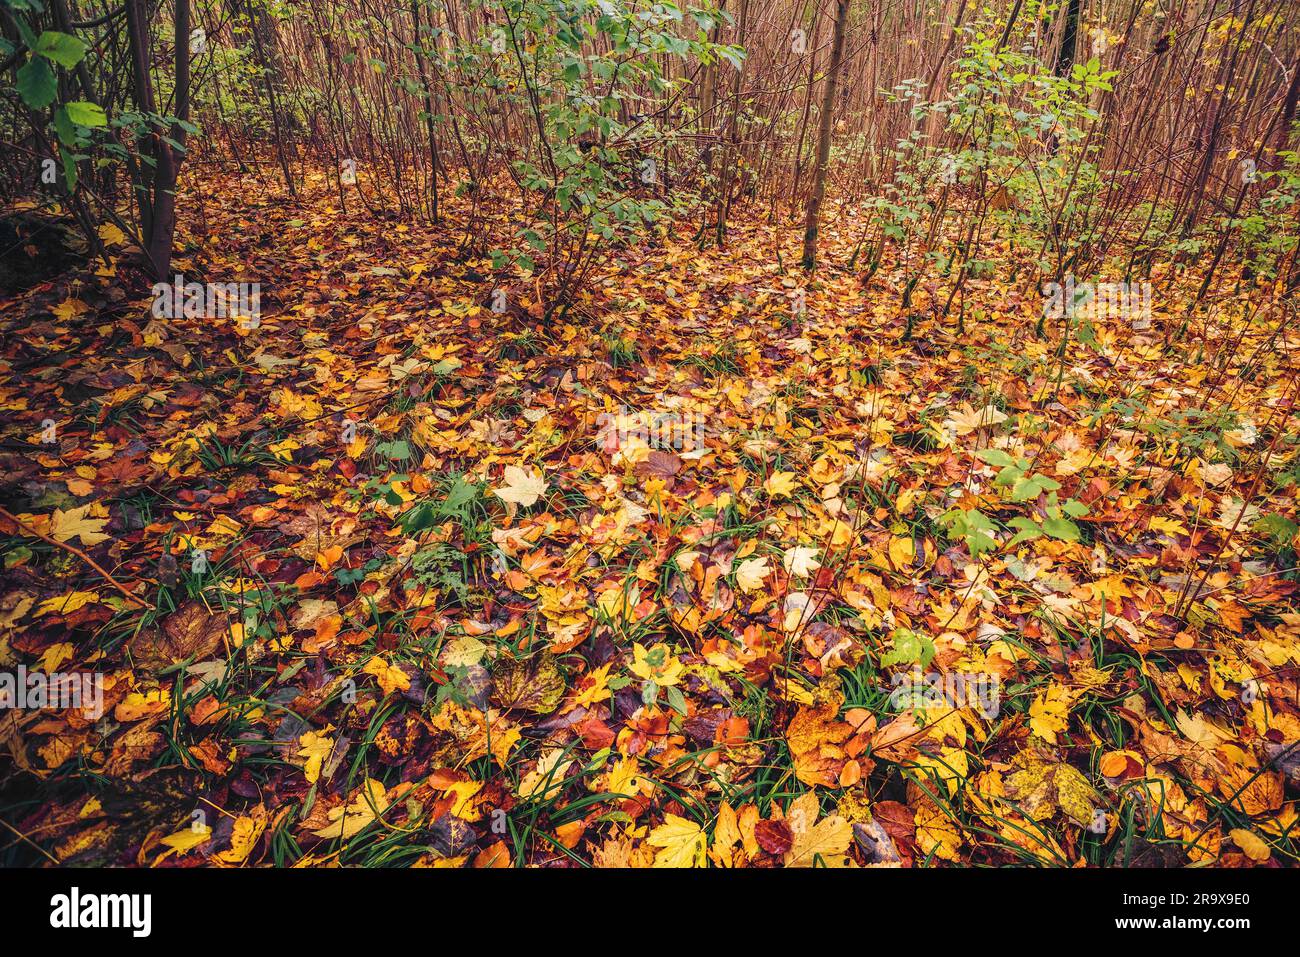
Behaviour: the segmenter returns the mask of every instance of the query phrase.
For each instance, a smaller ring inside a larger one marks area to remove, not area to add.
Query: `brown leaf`
[[[674,453],[657,449],[650,451],[646,459],[638,464],[634,470],[637,477],[668,479],[676,475],[682,467],[682,460]]]
[[[197,662],[209,658],[218,648],[229,631],[229,618],[223,614],[213,614],[199,601],[190,601],[164,620],[161,629],[154,628],[143,630],[129,642],[128,647],[137,664],[149,670],[164,668],[185,661]]]
[[[783,821],[761,820],[755,826],[754,831],[755,839],[764,852],[777,856],[782,856],[788,852],[793,844],[793,836],[787,824]]]

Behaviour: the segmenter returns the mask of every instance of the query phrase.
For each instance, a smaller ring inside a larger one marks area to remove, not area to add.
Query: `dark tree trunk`
[[[834,26],[830,60],[821,108],[814,179],[806,209],[802,265],[805,270],[812,271],[816,265],[820,207],[824,198],[831,143],[833,114],[838,78],[842,64],[846,23],[849,12],[849,0],[836,0],[836,18]]]

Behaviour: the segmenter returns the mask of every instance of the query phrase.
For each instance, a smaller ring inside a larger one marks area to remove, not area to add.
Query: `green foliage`
[[[907,665],[916,664],[923,668],[928,667],[936,652],[933,640],[926,636],[907,628],[900,627],[893,630],[890,635],[891,649],[883,654],[880,659],[881,668],[902,664]]]
[[[1245,216],[1228,221],[1228,227],[1238,227],[1241,231],[1243,259],[1257,275],[1266,280],[1277,279],[1280,264],[1295,251],[1300,240],[1300,152],[1289,150],[1277,154],[1283,165],[1276,171],[1258,173],[1258,183],[1267,187],[1256,209]]]
[[[24,105],[31,110],[36,120],[50,125],[59,144],[62,164],[69,190],[75,189],[78,177],[77,162],[87,158],[81,151],[89,142],[90,132],[107,126],[107,117],[103,109],[95,103],[77,99],[59,103],[59,70],[72,70],[86,58],[87,47],[81,39],[61,31],[45,30],[37,35],[23,17],[15,15],[9,19],[16,25],[23,44],[29,51],[28,59],[16,72],[13,91]],[[14,12],[40,8],[7,0],[7,4]],[[52,107],[49,116],[44,115]]]
[[[474,109],[499,111],[506,104],[528,119],[520,132],[536,135],[523,151],[510,147],[509,173],[521,193],[523,214],[510,244],[492,253],[498,269],[510,266],[543,276],[555,302],[563,302],[599,255],[612,244],[640,235],[657,221],[667,206],[660,197],[662,156],[674,134],[657,132],[636,110],[640,96],[670,94],[682,80],[672,79],[665,70],[667,61],[741,64],[741,50],[709,41],[708,32],[727,15],[708,8],[684,9],[668,1],[638,10],[620,0],[509,0],[492,8],[505,16],[505,25],[492,28],[472,42],[458,45],[450,58],[462,71],[474,73],[494,97]]]

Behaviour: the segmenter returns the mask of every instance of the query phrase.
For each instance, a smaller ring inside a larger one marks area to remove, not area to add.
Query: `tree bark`
[[[190,0],[175,0],[174,10],[175,54],[175,116],[178,121],[167,132],[166,138],[156,127],[140,137],[138,144],[142,154],[152,160],[154,164],[140,164],[140,182],[139,201],[145,251],[149,266],[156,278],[165,279],[169,271],[176,220],[175,204],[177,183],[187,134],[179,121],[187,121],[189,116],[190,70]],[[127,0],[126,5],[129,44],[133,71],[134,97],[139,110],[150,117],[158,113],[151,75],[149,5],[147,0]],[[181,148],[174,147],[169,139]]]
[[[821,108],[814,179],[806,208],[802,265],[805,270],[810,272],[815,269],[816,263],[820,208],[824,198],[830,152],[833,114],[836,92],[843,56],[846,23],[849,12],[849,0],[836,0],[836,17],[833,32],[831,54]]]
[[[1061,43],[1057,55],[1054,72],[1058,77],[1063,77],[1069,74],[1075,61],[1078,34],[1081,12],[1081,0],[1069,0],[1065,16]]]

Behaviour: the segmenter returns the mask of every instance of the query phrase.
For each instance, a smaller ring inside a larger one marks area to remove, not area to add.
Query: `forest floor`
[[[964,334],[928,318],[904,341],[899,272],[888,263],[866,289],[844,264],[862,223],[846,212],[829,222],[815,281],[794,269],[799,230],[742,219],[724,249],[697,249],[688,223],[614,259],[568,318],[541,326],[526,287],[497,286],[486,258],[457,259],[458,233],[342,211],[321,176],[309,177],[302,204],[252,200],[251,184],[205,176],[202,213],[179,238],[174,271],[191,280],[261,282],[261,319],[153,318],[147,288],[132,296],[116,267],[70,273],[1,305],[0,448],[0,670],[99,675],[103,709],[0,709],[0,861],[160,865],[782,866],[864,864],[1283,865],[1295,862],[1300,751],[1300,618],[1295,609],[1295,353],[1300,337],[1265,310],[1254,323],[1203,324],[1166,350],[1162,332],[1181,321],[1186,300],[1155,275],[1152,323],[1100,317],[1060,360],[1056,324],[1035,336],[1043,300],[988,280],[973,284]]]

